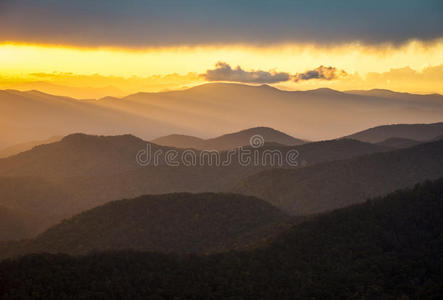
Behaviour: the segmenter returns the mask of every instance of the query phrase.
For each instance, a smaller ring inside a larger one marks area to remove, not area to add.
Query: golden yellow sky
[[[143,49],[105,48],[80,48],[57,46],[17,44],[7,43],[0,44],[0,88],[39,89],[46,92],[82,98],[98,98],[106,95],[121,96],[140,91],[156,91],[177,89],[208,82],[198,74],[204,73],[220,61],[228,63],[233,67],[239,66],[246,71],[259,70],[281,72],[295,74],[314,69],[322,65],[344,70],[348,75],[334,80],[313,79],[300,82],[289,81],[273,84],[277,87],[290,90],[301,90],[328,87],[340,90],[383,88],[404,92],[425,93],[443,93],[443,40],[438,40],[431,43],[413,41],[397,47],[390,45],[366,46],[358,43],[354,43],[331,47],[302,44],[284,44],[269,46],[221,45],[215,46],[177,47]]]

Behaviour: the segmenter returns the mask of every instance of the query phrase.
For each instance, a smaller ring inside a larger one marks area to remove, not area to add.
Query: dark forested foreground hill
[[[240,182],[234,191],[238,193],[253,195],[262,199],[266,200],[290,214],[303,215],[322,212],[343,207],[362,202],[367,198],[384,195],[397,189],[409,187],[421,181],[437,179],[443,176],[443,140],[435,142],[423,144],[410,148],[368,155],[345,160],[329,162],[295,170],[283,169],[268,170],[252,175]]]
[[[56,299],[68,298],[123,299],[327,299],[335,298],[350,299],[439,299],[443,294],[443,180],[418,185],[413,189],[396,192],[385,197],[316,217],[294,227],[267,247],[249,252],[232,252],[208,256],[176,256],[137,252],[112,252],[92,254],[84,257],[71,257],[64,255],[38,254],[0,262],[0,294],[3,299],[22,299],[33,298]]]
[[[248,196],[229,194],[204,193],[200,194],[180,193],[160,195],[150,195],[128,200],[113,201],[103,206],[84,212],[49,229],[34,239],[20,244],[14,244],[15,248],[9,254],[17,254],[41,252],[80,254],[96,251],[129,249],[165,253],[199,253],[204,254],[248,247],[263,242],[288,228],[295,221],[263,200]]]

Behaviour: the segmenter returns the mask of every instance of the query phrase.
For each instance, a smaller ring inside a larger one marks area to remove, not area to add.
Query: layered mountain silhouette
[[[32,141],[24,143],[17,144],[0,150],[0,158],[4,158],[10,156],[23,152],[27,151],[37,146],[51,143],[56,142],[62,139],[62,137],[60,136],[55,136],[48,139],[36,141]]]
[[[112,136],[96,136],[77,133],[65,137],[58,142],[37,146],[30,150],[11,157],[0,159],[0,176],[17,177],[39,177],[50,178],[54,180],[87,176],[106,176],[155,167],[153,164],[143,167],[138,164],[136,158],[139,151],[161,151],[165,153],[173,148],[145,141],[132,135]],[[313,164],[327,161],[338,160],[366,154],[390,150],[393,148],[347,139],[340,139],[327,141],[307,143],[296,146],[288,146],[277,143],[265,143],[261,148],[254,148],[258,151],[271,150],[279,150],[284,155],[289,150],[297,150],[299,154],[299,160]],[[288,137],[272,129],[254,129],[231,134],[240,140],[249,142],[256,132],[276,132],[279,137]],[[231,164],[225,167],[238,167],[238,161],[234,157]],[[218,147],[223,148],[223,142],[230,137],[222,136]],[[157,160],[160,165],[165,166],[165,161],[161,157]],[[221,151],[219,156],[224,157],[226,153]],[[177,149],[179,155],[183,149]],[[289,136],[287,141],[294,141]],[[249,144],[245,149],[252,148]],[[196,151],[197,157],[200,152]]]
[[[14,210],[4,206],[0,206],[0,241],[10,240],[14,240],[18,237],[27,238],[38,232],[34,225],[40,221],[38,217],[34,215],[28,213],[24,211]]]
[[[431,104],[440,105],[441,103],[441,95],[437,94],[416,94],[401,92],[395,92],[390,90],[384,89],[374,89],[370,90],[354,90],[346,91],[346,93],[360,95],[388,98],[389,99],[395,99],[405,101],[412,103],[417,103],[423,101]]]
[[[323,212],[362,202],[368,198],[382,195],[393,191],[397,189],[407,187],[424,180],[438,178],[443,176],[443,141],[422,144],[411,148],[381,153],[377,153],[345,160],[329,162],[295,170],[279,169],[264,171],[253,175],[241,181],[234,190],[239,193],[253,195],[266,200],[290,214],[303,215]]]
[[[276,151],[283,160],[283,165],[272,164],[267,159],[265,164],[253,165],[243,165],[239,163],[238,154],[233,155],[231,163],[225,166],[218,166],[203,164],[173,166],[165,164],[164,160],[159,159],[159,165],[140,166],[135,159],[140,150],[147,151],[148,145],[152,152],[158,151],[165,153],[172,148],[152,144],[130,135],[116,136],[94,136],[82,134],[74,134],[65,137],[58,142],[35,147],[31,150],[0,160],[0,191],[3,196],[0,200],[0,204],[13,210],[23,211],[38,216],[44,220],[34,223],[32,234],[18,235],[16,239],[24,238],[43,230],[64,218],[68,218],[83,211],[116,199],[131,198],[147,194],[157,194],[179,192],[224,192],[232,190],[241,179],[267,169],[279,167],[299,168],[309,166],[328,161],[343,159],[389,150],[389,148],[347,139],[310,143],[297,146],[285,146],[278,144],[266,144],[258,149],[249,149],[257,152],[260,159],[265,157],[266,151]],[[297,150],[296,165],[287,165],[284,160],[288,151]],[[224,162],[228,152],[221,152],[220,157]],[[183,149],[174,149],[179,157],[183,153]],[[200,152],[196,151],[194,155],[199,156]]]
[[[270,146],[269,149],[280,149],[284,154],[286,149],[296,149],[299,154],[298,161],[300,166],[304,167],[330,161],[341,160],[379,152],[384,152],[393,150],[393,147],[381,145],[376,145],[355,140],[349,139],[336,139],[338,140],[333,140],[308,143],[294,147],[276,147]]]
[[[27,151],[14,156],[0,160],[0,176],[22,176],[45,177],[57,179],[67,177],[90,176],[104,176],[136,169],[138,166],[136,160],[136,156],[139,151],[146,148],[147,142],[134,136],[129,135],[115,136],[94,136],[79,133],[70,135],[65,137],[59,142],[34,147],[31,151]],[[151,145],[153,152],[159,148],[155,145]]]
[[[82,254],[94,251],[128,249],[166,253],[205,253],[218,252],[244,248],[254,245],[264,243],[270,238],[289,228],[290,224],[294,221],[277,209],[264,201],[253,197],[231,194],[217,194],[209,193],[199,194],[179,193],[153,196],[143,196],[135,199],[115,201],[82,213],[51,228],[32,240],[23,242],[15,247],[16,254],[39,252]]]
[[[407,148],[415,146],[420,144],[424,142],[422,142],[410,139],[393,137],[394,138],[389,138],[381,142],[377,143],[377,145],[393,148],[399,149],[403,148]]]
[[[201,138],[196,137],[187,135],[173,134],[165,136],[161,137],[160,137],[153,140],[151,142],[158,145],[167,146],[178,148],[187,149],[187,148],[194,149],[203,149],[204,147],[205,140]]]
[[[353,134],[346,137],[347,138],[354,139],[366,142],[373,143],[380,143],[388,139],[392,138],[396,138],[409,139],[419,141],[429,141],[441,135],[443,131],[443,123],[439,123],[427,124],[403,124],[385,125],[372,128],[359,132]]]
[[[285,91],[265,86],[253,86],[223,83],[210,83],[185,90],[155,93],[139,93],[121,98],[106,97],[98,100],[77,100],[72,98],[49,95],[37,91],[21,92],[13,90],[0,90],[0,109],[3,113],[0,127],[9,129],[0,134],[0,147],[5,147],[26,141],[45,139],[49,136],[62,136],[75,132],[81,132],[104,135],[131,134],[147,140],[173,133],[199,136],[204,138],[221,135],[226,132],[234,132],[240,128],[252,128],[258,124],[277,128],[300,139],[317,140],[337,138],[365,128],[391,123],[409,123],[440,122],[443,111],[443,97],[439,95],[410,95],[417,100],[404,99],[401,93],[399,97],[383,94],[364,95],[324,89],[306,91]],[[386,136],[378,142],[394,136]]]
[[[48,136],[62,136],[76,132],[80,132],[111,135],[132,133],[140,135],[154,135],[165,134],[178,131],[181,127],[168,125],[164,122],[147,117],[144,117],[102,106],[96,100],[79,100],[71,98],[51,95],[36,91],[22,92],[11,90],[2,90],[0,94],[0,109],[2,113],[1,128],[8,128],[7,132],[2,130],[0,137],[0,144],[2,148],[26,141],[31,141],[47,139]]]
[[[223,135],[215,138],[207,139],[206,140],[190,136],[182,135],[171,135],[152,140],[151,142],[160,145],[181,148],[208,149],[213,149],[222,151],[224,150],[228,150],[243,146],[250,146],[251,138],[257,135],[262,138],[264,143],[271,143],[289,146],[299,145],[305,143],[304,141],[290,136],[277,130],[267,127],[256,127],[237,132]]]
[[[442,255],[443,251],[442,233],[443,223],[443,180],[416,185],[413,189],[395,192],[383,198],[370,200],[362,204],[318,216],[295,226],[265,247],[249,252],[231,252],[207,256],[178,256],[129,251],[96,253],[79,257],[63,255],[37,254],[0,262],[0,294],[13,298],[21,298],[25,295],[32,295],[44,298],[97,298],[116,299],[122,296],[158,299],[170,298],[215,299],[240,298],[263,299],[330,299],[334,298],[395,299],[405,298],[416,299],[438,299],[442,293],[441,280],[443,273]],[[78,225],[68,223],[73,229]]]

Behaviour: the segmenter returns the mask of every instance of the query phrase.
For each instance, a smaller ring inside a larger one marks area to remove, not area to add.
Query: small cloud
[[[281,82],[288,81],[291,77],[289,73],[281,72],[273,72],[257,70],[258,71],[245,71],[239,66],[233,69],[230,65],[224,62],[217,62],[215,69],[207,70],[205,74],[200,75],[204,78],[209,81],[227,81],[249,83],[258,83],[262,84],[269,83],[276,83]]]
[[[348,74],[343,70],[338,70],[337,68],[329,66],[330,67],[320,66],[319,67],[312,70],[307,71],[303,73],[298,73],[293,76],[293,80],[296,82],[314,79],[333,80],[342,77],[346,76]]]

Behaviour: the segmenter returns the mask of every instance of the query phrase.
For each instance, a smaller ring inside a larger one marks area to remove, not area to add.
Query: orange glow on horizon
[[[236,45],[187,46],[179,47],[147,48],[143,49],[70,47],[65,45],[44,45],[17,43],[0,43],[0,88],[17,88],[36,85],[36,82],[44,82],[48,85],[65,86],[80,88],[96,88],[114,87],[114,92],[109,88],[110,95],[119,96],[139,91],[157,91],[175,89],[191,86],[206,82],[197,75],[214,67],[215,62],[224,61],[234,67],[239,65],[246,70],[272,70],[294,74],[315,68],[321,65],[332,66],[345,71],[352,76],[334,81],[314,80],[301,83],[283,82],[275,85],[285,89],[309,89],[327,86],[338,90],[353,89],[388,88],[401,91],[429,93],[443,93],[443,86],[438,78],[429,78],[407,83],[408,76],[419,76],[423,72],[443,64],[443,40],[438,40],[431,43],[412,41],[402,46],[396,47],[391,45],[369,46],[355,43],[328,47],[302,44],[286,44],[266,46]],[[391,70],[407,68],[418,74],[395,72]],[[443,72],[433,70],[435,77],[443,78]],[[47,76],[36,76],[36,74],[50,74]]]

